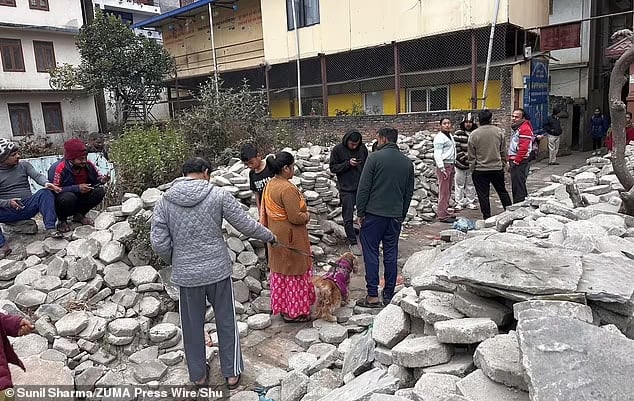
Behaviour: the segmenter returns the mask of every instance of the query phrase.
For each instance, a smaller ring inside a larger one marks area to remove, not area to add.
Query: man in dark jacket
[[[58,220],[58,230],[64,232],[70,231],[70,227],[67,221],[68,217],[73,216],[73,221],[86,225],[94,224],[86,215],[92,208],[100,204],[106,192],[102,185],[109,181],[110,177],[101,175],[94,164],[87,160],[87,150],[84,142],[74,137],[64,143],[64,158],[51,166],[48,171],[49,181],[62,188],[62,192],[56,195],[55,202]]]
[[[548,137],[549,159],[549,165],[560,165],[556,161],[556,157],[559,149],[560,137],[562,133],[562,129],[559,115],[561,111],[556,107],[554,107],[551,116],[547,118],[546,122],[543,125],[543,130],[547,133]]]
[[[368,157],[368,153],[367,149],[363,143],[361,134],[356,130],[350,128],[343,137],[342,143],[337,145],[332,149],[330,157],[330,170],[337,175],[339,192],[345,231],[350,249],[355,255],[360,256],[361,252],[357,243],[357,239],[353,224],[354,220],[353,214],[357,195],[357,190],[364,163]]]
[[[381,307],[391,301],[396,283],[397,275],[398,242],[402,223],[406,217],[414,190],[414,169],[412,161],[401,152],[396,144],[398,133],[395,128],[381,128],[378,133],[378,151],[371,153],[361,174],[357,194],[357,213],[361,227],[360,236],[365,266],[365,275],[367,291],[367,297],[356,304],[363,307]],[[379,272],[379,243],[383,244],[383,258],[385,285],[383,291],[383,304],[378,296]]]

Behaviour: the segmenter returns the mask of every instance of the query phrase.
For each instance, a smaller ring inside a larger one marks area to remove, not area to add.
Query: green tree
[[[115,106],[115,117],[118,123],[124,124],[136,107],[142,107],[148,112],[163,89],[165,78],[172,75],[176,67],[171,56],[160,44],[144,36],[135,34],[120,18],[97,11],[93,23],[82,26],[76,41],[76,45],[80,52],[81,62],[79,66],[73,66],[66,64],[51,71],[50,86],[55,89],[68,91],[81,88],[92,94],[105,91],[111,104]]]

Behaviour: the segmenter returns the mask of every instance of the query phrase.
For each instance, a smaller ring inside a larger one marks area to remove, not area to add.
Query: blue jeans
[[[383,255],[384,275],[385,283],[383,291],[383,298],[384,302],[389,303],[394,295],[394,289],[396,285],[397,275],[398,242],[402,223],[399,219],[367,214],[362,224],[360,232],[360,237],[365,267],[365,274],[367,293],[368,297],[378,297],[379,273],[379,244],[383,243]]]
[[[54,229],[57,220],[57,216],[55,210],[55,199],[52,191],[45,189],[41,189],[29,197],[21,199],[24,208],[18,210],[8,207],[4,208],[0,208],[0,223],[10,223],[33,218],[38,212],[42,214],[45,228],[48,229]],[[0,247],[5,245],[5,238],[0,230]]]

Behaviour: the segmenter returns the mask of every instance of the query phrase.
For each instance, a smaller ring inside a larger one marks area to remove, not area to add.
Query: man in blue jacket
[[[51,166],[48,172],[49,180],[62,189],[61,193],[57,194],[55,198],[55,205],[59,222],[57,228],[60,232],[67,232],[71,229],[67,221],[68,217],[73,216],[73,221],[86,225],[92,225],[93,221],[85,216],[91,209],[100,204],[104,197],[106,191],[102,185],[109,181],[110,177],[101,175],[94,164],[87,160],[87,149],[83,141],[74,138],[64,142],[64,158]]]

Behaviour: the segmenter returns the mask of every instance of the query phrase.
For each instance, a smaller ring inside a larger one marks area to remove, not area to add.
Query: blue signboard
[[[548,65],[546,59],[534,58],[531,61],[531,76],[523,76],[524,86],[524,110],[529,115],[533,129],[536,134],[542,133],[543,129],[543,124],[548,115],[549,76],[548,71]]]

